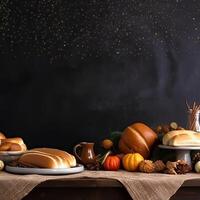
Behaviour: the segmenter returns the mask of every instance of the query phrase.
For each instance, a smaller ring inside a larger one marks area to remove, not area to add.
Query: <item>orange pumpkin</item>
[[[127,154],[123,157],[122,162],[124,169],[128,171],[137,171],[137,170],[139,167],[140,162],[144,160],[143,156],[138,153],[130,153],[128,154]]]
[[[127,154],[128,153],[140,153],[145,159],[149,156],[152,145],[153,145],[157,138],[157,134],[149,127],[146,125],[142,123],[134,123],[126,128],[123,132],[120,139],[119,144],[119,150],[123,153]]]
[[[120,158],[117,156],[113,155],[113,156],[111,155],[107,157],[103,165],[104,169],[110,171],[117,171],[120,167]]]

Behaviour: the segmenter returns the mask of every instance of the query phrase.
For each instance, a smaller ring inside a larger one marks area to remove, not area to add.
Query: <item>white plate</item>
[[[172,146],[162,145],[158,145],[159,148],[167,149],[180,150],[200,150],[200,146]]]
[[[24,151],[0,151],[0,160],[4,161],[6,164],[12,161],[16,160],[24,153],[26,152]]]
[[[27,151],[0,151],[0,155],[21,155]]]
[[[79,163],[76,167],[68,168],[49,169],[39,168],[30,168],[18,167],[14,167],[7,165],[5,168],[7,172],[9,172],[19,174],[33,174],[50,175],[54,175],[65,174],[69,174],[78,173],[84,171],[84,166],[80,164]]]

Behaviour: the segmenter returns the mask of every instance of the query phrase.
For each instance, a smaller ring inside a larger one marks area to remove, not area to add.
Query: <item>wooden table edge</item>
[[[78,178],[74,179],[70,179],[50,180],[44,182],[38,185],[38,187],[47,188],[52,187],[56,188],[61,187],[75,187],[79,188],[98,187],[123,187],[123,186],[119,181],[114,179],[98,178]],[[200,187],[200,178],[198,179],[188,180],[184,182],[182,186],[180,187]]]

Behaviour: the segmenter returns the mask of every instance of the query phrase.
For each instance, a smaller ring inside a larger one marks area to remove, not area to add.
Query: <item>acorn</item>
[[[101,142],[103,143],[101,144],[104,149],[111,149],[113,146],[113,142],[109,139],[105,139]]]

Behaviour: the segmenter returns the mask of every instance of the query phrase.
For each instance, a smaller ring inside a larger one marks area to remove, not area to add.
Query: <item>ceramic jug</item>
[[[94,144],[95,143],[84,142],[82,142],[74,146],[74,154],[81,163],[85,165],[94,163],[95,161]],[[80,151],[76,151],[79,149],[80,149]],[[78,153],[79,152],[81,153]]]

